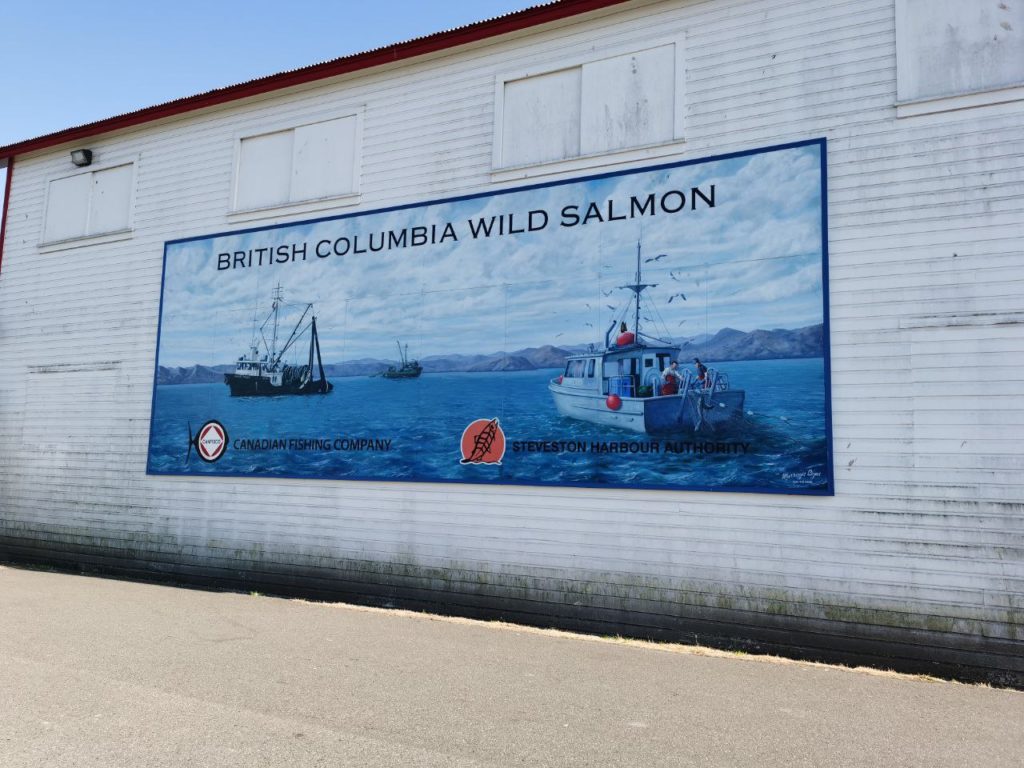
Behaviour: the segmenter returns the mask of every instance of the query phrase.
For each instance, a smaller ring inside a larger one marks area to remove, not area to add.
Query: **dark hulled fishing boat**
[[[409,379],[418,378],[422,373],[423,369],[417,360],[410,361],[408,357],[408,345],[403,349],[400,341],[397,343],[400,356],[400,363],[399,367],[391,366],[380,374],[383,378],[392,379]]]
[[[278,350],[279,314],[283,299],[281,285],[275,289],[270,313],[259,328],[255,328],[248,354],[241,355],[236,362],[235,372],[224,374],[225,383],[229,386],[231,396],[259,396],[325,394],[332,391],[333,386],[326,378],[320,350],[316,321],[312,303],[307,304],[285,343]],[[283,357],[308,331],[310,338],[309,343],[308,362],[304,365],[288,365],[283,362]],[[313,378],[315,354],[319,378]],[[272,335],[269,341],[266,336],[268,329]],[[311,319],[306,323],[307,315]]]

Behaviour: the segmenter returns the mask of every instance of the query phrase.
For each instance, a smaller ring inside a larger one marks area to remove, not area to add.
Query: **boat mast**
[[[638,343],[640,340],[640,330],[639,326],[640,314],[640,291],[638,290],[635,297],[635,313],[634,332]],[[637,265],[635,282],[639,285],[641,280],[641,245],[638,239],[636,257]]]
[[[259,349],[258,338],[261,328],[258,324],[259,314],[258,297],[254,308],[252,324],[252,332],[250,344],[250,357],[253,362],[259,362]]]
[[[308,367],[310,378],[312,378],[314,349],[314,345],[316,338],[316,317],[314,313],[312,317],[311,326],[311,334],[308,358]]]
[[[315,344],[316,355],[320,379],[319,388],[319,392],[324,393],[330,391],[330,385],[327,383],[321,353],[316,325],[316,318],[314,314],[312,319],[311,328],[311,344]],[[309,375],[312,377],[312,370]]]
[[[311,312],[313,308],[312,303],[306,305],[306,307],[281,350],[270,360],[271,367],[276,366],[299,337],[303,331],[302,324],[307,314]]]
[[[276,356],[276,345],[278,336],[279,318],[279,304],[283,297],[281,284],[278,284],[274,293],[272,308],[273,320],[273,333],[272,338],[270,359],[273,361]]]
[[[640,330],[639,326],[640,318],[640,300],[641,294],[647,287],[657,287],[657,284],[643,284],[641,281],[641,244],[638,240],[637,247],[637,262],[635,283],[618,287],[621,289],[628,289],[634,292],[635,309],[634,328],[634,332],[637,343],[640,343]]]
[[[396,339],[396,345],[397,345],[400,357],[400,366],[405,366],[405,355],[402,348],[400,341]]]

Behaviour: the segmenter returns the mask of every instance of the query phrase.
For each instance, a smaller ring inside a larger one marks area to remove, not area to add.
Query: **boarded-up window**
[[[504,94],[503,130],[505,159],[511,164],[525,164],[557,160],[578,155],[580,151],[580,106],[581,72],[578,68],[506,82]]]
[[[129,229],[134,171],[132,163],[53,180],[49,184],[43,241],[52,242],[122,231]]]
[[[236,207],[240,209],[263,207],[286,203],[290,200],[293,131],[284,131],[275,133],[247,138],[241,141],[236,199]]]
[[[127,229],[129,224],[133,171],[132,165],[125,165],[93,173],[90,201],[89,227],[92,234],[117,231]]]
[[[962,94],[1024,84],[1024,4],[1017,2],[982,2],[978,0],[897,0],[896,9],[898,101],[904,101]]]
[[[583,67],[582,99],[581,152],[588,154],[668,142],[674,138],[674,46],[670,45],[588,64]]]
[[[352,116],[302,127],[295,129],[292,178],[292,198],[298,200],[321,198],[355,192],[355,166],[356,118]]]
[[[239,210],[269,207],[290,203],[341,196],[357,192],[357,116],[350,116],[266,134],[243,138],[240,145],[238,173],[236,179],[235,208]]]
[[[500,94],[502,118],[497,161],[498,166],[527,165],[665,143],[682,138],[676,117],[681,95],[677,76],[676,45],[670,44],[646,50],[587,63],[577,67],[506,81]]]

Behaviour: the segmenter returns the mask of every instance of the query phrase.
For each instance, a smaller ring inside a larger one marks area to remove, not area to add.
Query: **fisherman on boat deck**
[[[679,385],[683,378],[682,374],[678,371],[678,361],[672,361],[662,374],[663,382],[660,391],[661,396],[678,394],[679,389]]]
[[[703,388],[708,386],[710,382],[707,375],[709,369],[699,360],[701,359],[695,357],[694,361],[697,371],[697,383],[699,387]]]

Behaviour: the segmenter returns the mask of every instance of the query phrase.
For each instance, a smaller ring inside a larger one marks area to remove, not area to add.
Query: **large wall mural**
[[[699,160],[312,221],[173,241],[166,244],[148,466],[151,474],[482,483],[829,494],[833,492],[830,422],[824,140],[816,140]]]

